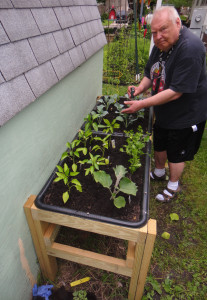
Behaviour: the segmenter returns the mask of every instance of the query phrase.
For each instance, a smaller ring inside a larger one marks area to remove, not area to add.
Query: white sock
[[[165,168],[161,169],[155,168],[154,170],[154,174],[159,177],[163,176],[165,173]]]
[[[179,182],[178,181],[174,182],[169,181],[167,185],[167,188],[173,190],[173,191],[177,190]],[[156,197],[157,200],[164,201],[164,198],[162,194],[158,194]],[[171,196],[173,195],[165,189],[164,192],[166,195]]]
[[[170,189],[175,191],[176,189],[177,191],[178,185],[178,181],[174,182],[173,182],[169,180],[167,187]]]

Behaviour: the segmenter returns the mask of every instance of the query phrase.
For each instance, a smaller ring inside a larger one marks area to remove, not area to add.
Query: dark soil
[[[71,190],[70,199],[64,204],[62,198],[62,194],[68,190],[62,180],[56,183],[52,182],[40,199],[38,196],[38,201],[47,205],[48,207],[53,206],[61,207],[80,212],[84,212],[88,215],[92,214],[125,221],[134,222],[138,222],[140,219],[140,214],[142,206],[143,196],[143,189],[146,155],[142,154],[141,161],[142,166],[133,174],[129,172],[125,176],[129,178],[137,185],[138,189],[136,196],[130,196],[126,194],[119,193],[118,196],[124,196],[126,203],[125,207],[119,209],[115,207],[112,200],[110,200],[111,196],[110,191],[102,186],[101,184],[95,182],[91,174],[85,176],[85,164],[82,168],[77,178],[82,185],[82,192],[77,191],[74,186]],[[115,142],[116,148],[114,149],[110,147],[104,157],[109,157],[110,164],[105,166],[100,166],[100,169],[103,170],[111,176],[114,185],[116,179],[113,168],[119,165],[123,165],[128,171],[129,169],[129,156],[119,150],[126,142],[126,138],[123,136],[116,136],[111,137]],[[141,120],[142,126],[143,127],[147,128],[148,124],[148,112],[147,117]],[[136,128],[140,125],[140,120],[133,126]],[[71,162],[66,160],[65,162],[70,166]],[[142,149],[145,154],[146,149]],[[101,154],[97,152],[96,154]]]

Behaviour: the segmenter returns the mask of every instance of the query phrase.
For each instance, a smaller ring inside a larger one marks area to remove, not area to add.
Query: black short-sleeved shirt
[[[171,101],[165,104],[154,107],[157,124],[162,128],[171,129],[179,129],[186,128],[201,122],[207,120],[207,88],[206,65],[206,53],[205,48],[201,40],[187,28],[183,26],[180,36],[171,53],[162,53],[163,58],[160,64],[159,60],[161,51],[155,46],[154,46],[145,69],[145,76],[152,80],[152,95],[168,88],[176,92],[183,93],[181,97],[176,100]],[[159,89],[155,91],[156,81],[159,80]],[[162,68],[159,67],[161,63]]]

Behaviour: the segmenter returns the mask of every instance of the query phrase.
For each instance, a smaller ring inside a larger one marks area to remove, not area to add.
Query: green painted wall
[[[26,300],[31,299],[32,282],[32,278],[36,279],[39,267],[37,263],[36,257],[26,219],[23,210],[23,206],[27,199],[32,194],[38,194],[59,160],[62,153],[66,148],[66,142],[71,141],[77,131],[83,122],[83,118],[89,113],[95,104],[96,98],[102,91],[102,71],[103,51],[101,50],[82,65],[21,112],[0,128],[0,177],[1,181],[0,188],[1,209],[0,216],[0,300]]]

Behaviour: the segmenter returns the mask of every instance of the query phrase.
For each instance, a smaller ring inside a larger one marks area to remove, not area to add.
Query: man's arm
[[[129,107],[123,110],[122,109],[122,113],[133,113],[143,108],[152,106],[161,105],[174,100],[178,99],[182,94],[183,93],[176,92],[170,89],[167,89],[155,95],[145,99],[142,100],[128,101],[123,102],[127,105],[129,105]]]

